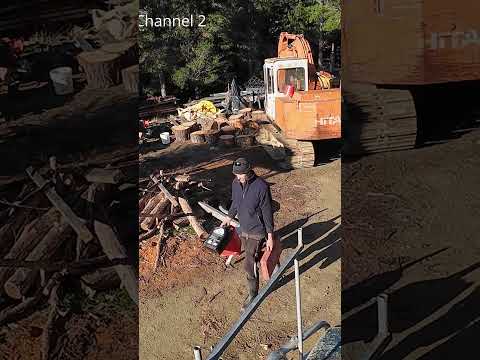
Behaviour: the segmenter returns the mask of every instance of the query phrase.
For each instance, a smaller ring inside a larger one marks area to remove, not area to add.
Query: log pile
[[[196,203],[195,198],[205,192],[213,191],[207,187],[210,180],[200,179],[196,179],[192,176],[185,174],[165,174],[162,170],[159,173],[150,175],[148,182],[144,188],[140,189],[139,202],[139,227],[140,231],[139,242],[141,247],[146,240],[156,236],[157,239],[156,244],[154,272],[164,263],[167,245],[167,240],[173,229],[178,230],[183,227],[190,226],[193,230],[198,238],[203,239],[207,238],[207,232],[201,219],[197,211],[192,208]]]
[[[50,158],[50,165],[37,169],[30,167],[25,170],[26,178],[13,184],[5,185],[0,191],[5,197],[0,200],[0,302],[0,326],[20,320],[40,309],[48,302],[50,306],[50,312],[44,332],[46,353],[55,340],[49,330],[59,318],[63,318],[56,307],[70,289],[81,288],[90,296],[99,291],[123,287],[134,303],[138,304],[138,273],[128,259],[128,244],[123,234],[126,220],[112,216],[116,206],[130,200],[137,187],[134,183],[136,170],[129,156],[106,159],[108,166],[73,164],[57,164],[55,158]]]
[[[203,111],[187,108],[178,110],[179,116],[170,116],[168,119],[172,126],[173,137],[179,142],[191,142],[195,144],[207,144],[214,147],[218,145],[226,147],[236,146],[246,147],[253,146],[255,142],[255,136],[260,126],[259,123],[267,118],[264,112],[258,110],[254,111],[250,108],[241,109],[238,113],[228,116],[221,112],[214,113],[210,111]]]

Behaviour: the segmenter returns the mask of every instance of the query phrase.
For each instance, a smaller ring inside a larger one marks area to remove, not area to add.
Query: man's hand
[[[273,233],[268,233],[267,235],[267,239],[266,246],[268,251],[272,251],[274,246],[274,240]]]
[[[231,221],[232,219],[228,217],[221,223],[220,227],[221,226],[223,228],[224,228],[231,225]]]

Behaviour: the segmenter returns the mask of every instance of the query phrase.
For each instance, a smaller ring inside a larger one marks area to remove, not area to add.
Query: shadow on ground
[[[443,315],[410,334],[397,345],[385,352],[380,359],[406,359],[410,353],[419,348],[430,346],[443,339],[452,336],[450,340],[442,345],[445,351],[453,353],[461,348],[454,349],[468,339],[473,328],[478,327],[480,295],[479,288],[474,288],[475,284],[465,279],[465,277],[480,268],[480,261],[449,276],[441,278],[411,283],[394,291],[389,294],[389,330],[394,334],[398,334],[410,329],[418,324],[443,307],[451,303],[452,307]],[[377,333],[377,305],[375,303],[342,320],[342,340],[343,344],[359,341],[370,342]],[[377,276],[375,280],[348,289],[342,293],[342,313],[347,312],[346,306],[353,305],[349,298],[354,298],[361,293],[376,296],[385,291],[402,277],[402,271],[392,271]],[[473,290],[469,296],[453,304],[457,297],[469,289]],[[420,359],[433,359],[437,349],[428,356]],[[443,249],[426,257],[431,256],[443,251]],[[445,349],[450,342],[451,349]],[[477,320],[477,324],[472,324],[473,320]],[[460,335],[464,331],[469,331],[464,335]],[[457,358],[440,356],[440,358]]]

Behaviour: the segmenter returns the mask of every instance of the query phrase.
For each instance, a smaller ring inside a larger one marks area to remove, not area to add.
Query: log
[[[178,231],[180,228],[188,226],[189,222],[187,218],[185,217],[181,217],[181,218],[174,219],[172,223],[174,228]]]
[[[149,230],[155,225],[156,221],[156,219],[162,217],[162,214],[165,214],[171,202],[167,199],[165,199],[160,202],[153,208],[149,214],[152,217],[148,217],[143,220],[140,226],[142,230],[148,231]]]
[[[85,176],[86,180],[92,183],[114,184],[118,184],[124,177],[122,171],[118,169],[93,168]]]
[[[141,213],[144,209],[148,201],[147,200],[147,196],[144,196],[139,199],[139,212]]]
[[[246,108],[239,110],[239,114],[243,114],[244,116],[243,120],[251,119],[251,117],[252,109],[250,108]]]
[[[186,198],[179,197],[178,200],[181,208],[184,214],[189,214],[186,219],[188,219],[190,224],[196,233],[200,238],[205,238],[207,235],[207,233],[196,217],[192,215],[192,209],[188,202]]]
[[[128,92],[137,93],[139,92],[139,67],[138,65],[134,65],[124,69],[121,71],[122,77],[122,82],[125,88]]]
[[[185,121],[187,122],[183,122],[181,125],[190,129],[192,129],[193,132],[194,129],[198,129],[198,125],[196,121]]]
[[[176,141],[181,142],[185,142],[189,140],[189,136],[191,132],[190,128],[186,127],[182,125],[177,125],[179,126],[174,126],[171,128],[174,134]]]
[[[121,80],[122,56],[117,53],[111,53],[100,50],[94,50],[96,51],[83,52],[78,55],[77,59],[85,74],[88,88],[93,89],[105,89],[120,84]]]
[[[174,178],[175,181],[180,182],[187,182],[191,181],[191,176],[187,174],[179,174],[181,175],[176,175]]]
[[[116,54],[121,56],[122,64],[121,68],[124,69],[133,66],[138,66],[138,55],[136,49],[136,41],[127,40],[120,42],[110,42],[103,45],[99,50],[100,50],[106,53]]]
[[[139,72],[138,65],[133,65],[135,66],[132,66],[122,70],[122,81],[123,85],[127,92],[136,93],[140,92],[139,91]]]
[[[154,228],[145,233],[139,235],[139,242],[145,241],[146,240],[150,238],[155,235],[158,231],[158,229],[156,228]]]
[[[217,144],[219,136],[220,136],[220,131],[218,130],[208,130],[210,131],[205,131],[205,139],[208,144],[212,146]]]
[[[106,290],[120,287],[121,283],[120,279],[116,271],[112,266],[107,268],[99,269],[94,272],[85,275],[81,277],[81,281],[82,285],[85,289],[91,293],[93,292]]]
[[[151,212],[157,205],[159,203],[165,199],[163,192],[152,197],[146,204],[142,212],[144,214],[150,214]]]
[[[48,232],[53,222],[59,222],[61,217],[60,213],[54,208],[52,208],[41,216],[25,226],[21,234],[12,247],[9,252],[5,255],[4,259],[22,260],[26,258]],[[0,284],[2,288],[5,282],[13,273],[12,269],[3,267],[4,268],[0,268]]]
[[[51,228],[26,258],[27,261],[36,261],[49,259],[74,233],[74,232],[62,216],[59,220],[51,224]],[[32,287],[39,275],[39,271],[25,268],[22,268],[15,271],[15,272],[7,281],[4,286],[5,292],[7,295],[14,299],[22,299]]]
[[[42,341],[41,360],[48,360],[53,358],[52,354],[56,344],[57,344],[59,332],[59,328],[64,330],[64,323],[61,319],[58,304],[60,301],[58,291],[60,285],[58,284],[51,289],[50,297],[48,301],[50,305],[49,313],[47,319],[47,321],[42,334]]]
[[[243,117],[239,118],[233,118],[234,116],[238,116],[236,115],[232,115],[229,120],[228,122],[229,126],[242,130],[243,129],[245,125],[245,120],[244,122]]]
[[[223,222],[224,221],[228,218],[228,216],[222,212],[207,204],[205,202],[199,201],[198,203],[205,211],[213,216],[219,220]],[[239,227],[240,225],[237,221],[232,219],[231,224],[235,227]]]
[[[0,229],[0,258],[2,258],[10,249],[13,246],[15,239],[22,230],[24,226],[36,218],[39,212],[33,209],[34,207],[43,206],[46,200],[48,206],[48,200],[40,193],[35,193],[33,197],[31,197],[26,205],[33,208],[17,208],[11,217]]]
[[[98,238],[104,252],[110,260],[127,258],[127,253],[123,245],[121,244],[112,228],[108,225],[97,220],[94,220],[94,226],[95,232]],[[125,288],[131,299],[138,305],[138,277],[134,269],[131,265],[116,265],[114,268],[118,275],[124,288]]]
[[[153,272],[154,273],[158,270],[162,251],[165,244],[163,238],[164,232],[164,228],[165,224],[163,220],[160,225],[159,230],[158,239],[156,249],[156,254]]]
[[[221,128],[221,131],[222,135],[235,135],[236,129],[234,127],[230,126],[225,126]]]
[[[190,134],[190,139],[192,143],[200,144],[206,142],[205,138],[205,134],[203,130],[199,130],[201,131],[195,131]]]
[[[228,125],[228,121],[226,117],[224,115],[222,116],[217,116],[217,118],[215,120],[218,126],[217,127],[219,130],[222,126],[227,125]]]
[[[235,114],[230,116],[229,119],[229,121],[236,121],[243,120],[245,116],[245,114],[239,113],[240,114]]]
[[[235,144],[235,136],[233,135],[221,135],[220,138],[220,142],[223,146],[228,147],[234,146]]]
[[[56,192],[52,187],[46,187],[47,183],[39,173],[34,171],[33,167],[29,167],[26,171],[27,173],[38,187],[43,189],[44,193],[50,201],[66,219],[70,226],[74,229],[77,234],[79,239],[86,243],[90,242],[93,238],[93,235],[83,222],[64,201]]]
[[[245,148],[245,147],[249,147],[254,145],[254,135],[240,135],[236,137],[236,141],[237,145],[238,145]]]
[[[173,206],[178,207],[179,205],[178,201],[176,199],[165,187],[155,176],[152,175],[150,176],[152,180],[158,187],[166,197],[172,204]]]
[[[252,120],[258,121],[262,121],[267,120],[267,117],[265,112],[261,110],[254,110],[256,111],[252,111],[251,116]]]
[[[201,117],[197,119],[197,123],[200,125],[202,130],[218,130],[219,126],[216,120],[216,119],[211,118],[207,117]]]

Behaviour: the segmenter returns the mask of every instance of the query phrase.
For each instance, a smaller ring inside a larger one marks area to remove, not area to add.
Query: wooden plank
[[[205,230],[196,217],[192,215],[188,215],[187,218],[189,220],[190,224],[195,231],[197,235],[201,238],[205,237],[207,234],[206,230]],[[180,206],[185,214],[192,214],[192,209],[190,205],[186,199],[181,197],[178,198]]]
[[[158,187],[172,204],[173,206],[178,207],[179,205],[178,201],[177,200],[165,187],[155,176],[151,175],[150,177],[152,180]]]
[[[86,243],[90,242],[93,238],[93,236],[89,229],[86,227],[84,223],[73,211],[65,202],[56,192],[53,188],[48,187],[44,188],[47,185],[47,181],[38,173],[34,171],[33,166],[26,169],[27,173],[37,186],[44,189],[44,193],[50,201],[55,207],[65,218],[68,224],[74,229],[77,234],[79,239]]]
[[[127,258],[127,252],[123,245],[121,244],[112,228],[106,224],[96,220],[94,223],[94,229],[104,252],[110,260]],[[121,264],[114,267],[121,280],[122,284],[128,293],[131,299],[138,305],[138,277],[135,271],[131,265],[125,265]]]
[[[213,216],[219,220],[223,222],[224,221],[228,218],[228,216],[224,214],[224,213],[209,205],[204,202],[200,201],[198,203],[205,211]],[[233,219],[231,221],[231,225],[235,227],[239,227],[240,226],[239,222]]]

